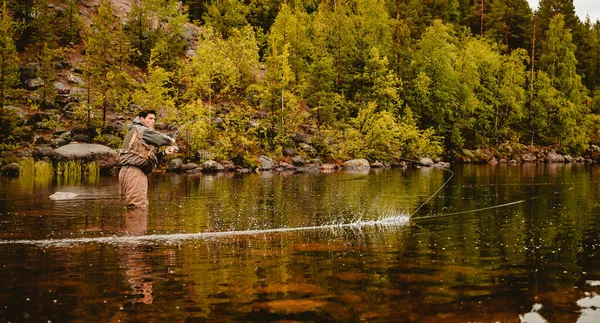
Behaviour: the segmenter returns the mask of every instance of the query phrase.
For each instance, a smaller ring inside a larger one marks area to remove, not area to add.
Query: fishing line
[[[185,123],[178,128],[175,133],[173,137],[173,141],[175,141],[180,132],[185,128],[185,126],[191,122],[192,121],[189,121]]]

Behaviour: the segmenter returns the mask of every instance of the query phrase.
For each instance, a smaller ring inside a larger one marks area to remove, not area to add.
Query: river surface
[[[454,166],[448,171],[437,168],[388,169],[363,173],[252,174],[246,175],[181,175],[156,173],[151,176],[149,212],[125,210],[117,193],[118,179],[110,176],[68,181],[55,178],[0,178],[0,322],[468,322],[591,322],[600,322],[600,165],[524,165]],[[48,197],[57,191],[78,194],[71,199],[53,200]]]

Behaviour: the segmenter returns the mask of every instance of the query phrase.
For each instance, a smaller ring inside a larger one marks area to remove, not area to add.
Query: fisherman
[[[165,155],[177,152],[177,148],[174,144],[174,139],[153,129],[156,121],[156,112],[153,110],[141,110],[135,119],[123,141],[122,148],[119,152],[119,164],[121,167],[119,174],[119,186],[120,195],[125,197],[125,201],[128,208],[147,208],[148,204],[148,199],[147,195],[148,187],[148,182],[147,175],[152,173],[153,168],[157,166],[159,162]],[[157,152],[160,146],[170,146],[161,152]]]

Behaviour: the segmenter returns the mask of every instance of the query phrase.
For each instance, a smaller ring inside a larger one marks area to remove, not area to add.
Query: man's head
[[[153,128],[156,121],[156,112],[153,110],[143,110],[138,113],[138,116],[143,123],[149,128]]]

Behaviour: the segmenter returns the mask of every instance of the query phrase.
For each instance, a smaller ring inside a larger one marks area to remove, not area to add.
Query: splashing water
[[[263,234],[331,229],[332,230],[349,228],[356,229],[371,227],[379,228],[382,227],[405,225],[409,223],[410,217],[406,214],[386,216],[376,220],[359,220],[349,223],[331,224],[291,228],[280,228],[215,232],[184,233],[130,236],[119,236],[84,238],[48,239],[30,240],[0,240],[0,244],[19,244],[45,246],[66,246],[89,243],[120,244],[129,244],[166,243],[175,243],[190,240],[204,240],[227,237],[238,236],[246,236]]]

